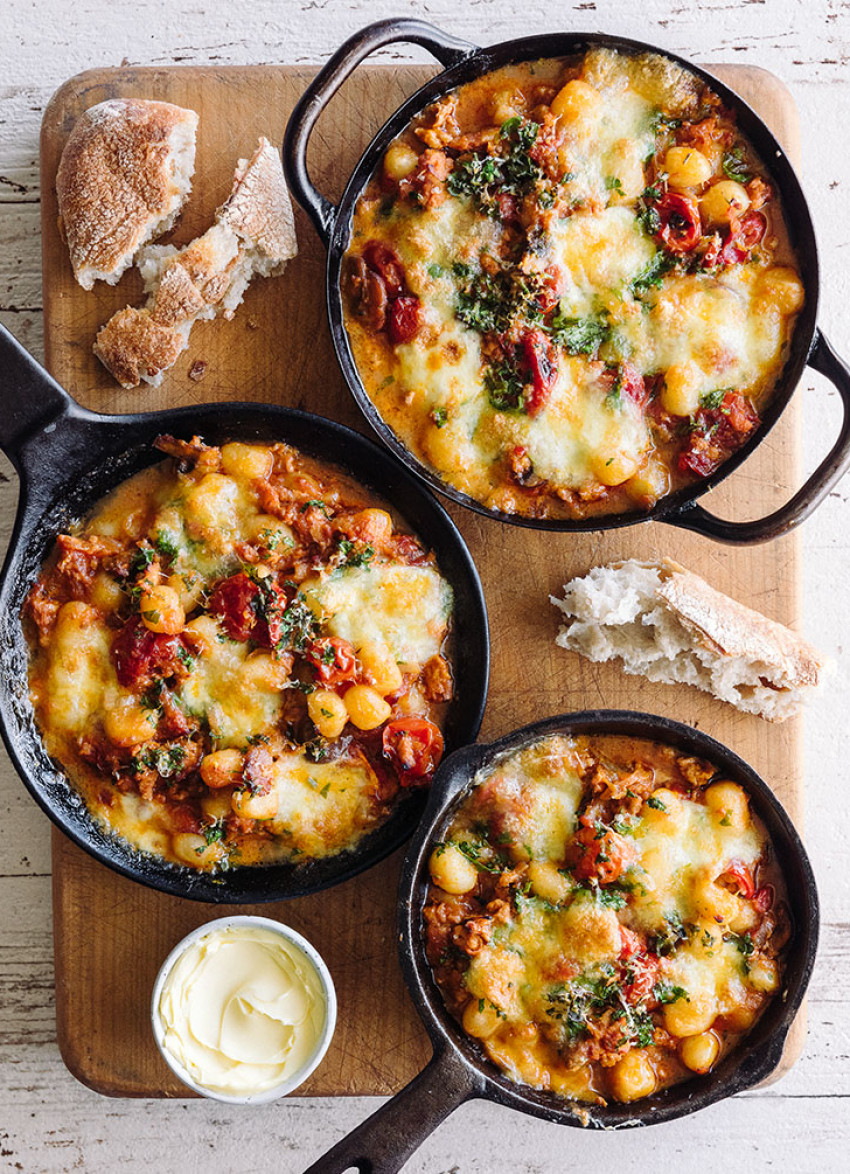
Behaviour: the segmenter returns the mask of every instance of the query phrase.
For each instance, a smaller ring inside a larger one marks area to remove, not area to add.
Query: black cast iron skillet
[[[364,1174],[395,1174],[444,1118],[467,1100],[482,1098],[564,1125],[603,1129],[648,1125],[684,1116],[758,1084],[773,1072],[780,1060],[787,1033],[803,999],[814,963],[819,929],[818,895],[809,859],[794,826],[768,785],[738,756],[706,734],[666,718],[626,711],[596,710],[555,717],[529,725],[492,744],[461,748],[442,764],[434,780],[426,812],[407,851],[399,889],[398,930],[401,965],[409,992],[434,1046],[433,1058],[423,1072],[361,1125],[312,1165],[305,1174],[341,1174],[352,1169]],[[422,914],[429,883],[428,860],[435,843],[439,842],[477,772],[492,765],[497,758],[553,734],[626,735],[661,741],[688,754],[706,758],[747,791],[753,808],[766,825],[785,879],[794,930],[787,954],[783,985],[742,1045],[726,1057],[710,1075],[696,1077],[643,1100],[603,1107],[573,1105],[552,1093],[513,1083],[492,1063],[447,1012],[425,956]]]
[[[104,416],[82,409],[0,326],[0,444],[20,475],[20,494],[17,517],[0,582],[0,727],[10,756],[29,791],[58,827],[89,853],[122,874],[155,889],[198,900],[223,903],[252,903],[302,896],[348,879],[388,855],[409,836],[425,805],[424,793],[411,792],[382,826],[364,838],[354,851],[306,864],[234,869],[214,877],[141,854],[97,827],[63,773],[47,755],[34,723],[27,687],[28,651],[19,620],[22,603],[58,533],[85,514],[109,491],[141,469],[163,459],[151,443],[163,431],[186,439],[197,433],[213,444],[233,439],[289,442],[310,456],[331,462],[393,505],[423,542],[436,553],[440,568],[454,589],[456,642],[453,660],[458,695],[449,710],[445,734],[447,747],[455,749],[474,740],[479,729],[488,685],[489,641],[485,603],[476,568],[457,529],[439,503],[395,459],[366,438],[330,420],[278,406],[233,402],[143,414]]]
[[[819,290],[818,250],[807,202],[791,164],[767,126],[740,97],[707,72],[671,52],[641,42],[603,34],[557,33],[521,38],[483,49],[458,39],[421,20],[391,19],[372,24],[350,38],[330,59],[304,93],[289,120],[283,148],[286,176],[293,194],[310,217],[327,249],[327,305],[333,342],[344,377],[363,414],[380,437],[405,464],[432,487],[454,501],[489,517],[520,526],[568,532],[609,529],[648,520],[663,521],[728,543],[749,544],[780,537],[798,525],[817,507],[850,465],[850,369],[836,354],[816,324]],[[600,45],[628,54],[657,51],[706,81],[736,115],[739,126],[763,161],[778,189],[806,291],[806,304],[797,322],[784,371],[758,431],[711,476],[665,496],[649,512],[617,514],[578,520],[533,519],[493,510],[447,484],[408,450],[381,417],[366,392],[355,364],[344,325],[341,285],[341,264],[349,242],[353,210],[390,142],[431,102],[461,85],[505,65],[544,58],[573,57]],[[784,506],[764,518],[740,523],[710,515],[696,500],[732,473],[763,440],[788,404],[807,364],[826,376],[837,387],[844,410],[839,439],[806,483]],[[401,41],[423,45],[445,68],[413,94],[377,132],[351,175],[339,204],[335,206],[312,185],[306,166],[307,146],[316,121],[335,92],[363,59],[381,47]]]

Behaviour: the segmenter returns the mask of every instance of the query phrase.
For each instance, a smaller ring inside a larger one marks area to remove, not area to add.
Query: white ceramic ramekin
[[[179,1079],[190,1089],[202,1096],[229,1104],[264,1104],[283,1097],[297,1089],[319,1065],[329,1047],[336,1025],[337,1003],[334,985],[327,965],[312,945],[296,931],[277,921],[261,916],[238,915],[213,920],[204,924],[182,939],[174,948],[162,964],[153,989],[151,1003],[151,1019],[154,1038],[164,1060]],[[165,1031],[160,1011],[160,1001],[165,982],[172,968],[185,951],[197,941],[213,933],[231,927],[255,927],[272,931],[297,949],[313,968],[319,978],[325,1002],[326,1012],[324,1026],[313,1052],[305,1064],[280,1084],[255,1094],[231,1095],[208,1089],[197,1082],[164,1045]]]

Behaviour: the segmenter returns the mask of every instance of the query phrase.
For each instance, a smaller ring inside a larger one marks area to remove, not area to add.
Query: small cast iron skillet
[[[391,504],[435,555],[455,594],[455,640],[454,665],[457,695],[449,711],[445,733],[447,747],[454,749],[476,739],[488,690],[489,640],[485,603],[477,571],[461,536],[439,503],[395,459],[366,438],[330,420],[278,406],[231,402],[152,413],[105,416],[82,409],[1,326],[0,361],[2,396],[0,443],[21,477],[17,517],[0,582],[0,727],[10,756],[29,791],[58,827],[89,853],[122,874],[155,889],[198,900],[221,903],[253,903],[301,896],[344,881],[387,856],[409,836],[426,803],[423,792],[410,792],[383,826],[366,836],[354,851],[310,863],[234,869],[213,878],[136,851],[98,827],[60,768],[47,755],[34,722],[27,681],[28,647],[19,622],[22,603],[58,533],[87,513],[104,495],[136,472],[164,458],[151,445],[160,432],[188,438],[197,433],[212,443],[233,439],[289,442],[309,455],[336,465]]]
[[[850,464],[850,369],[835,353],[816,323],[819,289],[818,251],[808,206],[793,168],[766,124],[737,94],[701,68],[668,51],[641,42],[603,34],[557,33],[521,38],[483,49],[451,36],[423,21],[393,18],[372,24],[350,38],[331,58],[308,87],[290,117],[283,148],[286,176],[293,194],[310,217],[327,249],[327,303],[332,339],[344,377],[363,414],[380,437],[411,470],[446,497],[481,514],[519,526],[568,532],[610,529],[649,520],[663,521],[728,543],[749,544],[776,538],[796,527],[818,506]],[[544,58],[571,57],[603,45],[626,54],[656,52],[676,62],[705,81],[736,114],[738,124],[770,172],[780,196],[806,292],[806,304],[796,324],[786,365],[758,431],[711,476],[667,495],[648,512],[605,515],[582,519],[535,519],[495,511],[447,484],[405,447],[371,402],[356,367],[344,324],[341,273],[355,206],[391,141],[431,102],[461,85],[505,65]],[[781,508],[759,520],[736,522],[716,518],[696,502],[733,472],[766,436],[790,400],[807,363],[836,385],[844,409],[839,439],[802,488]],[[413,94],[377,132],[354,170],[336,207],[313,186],[306,167],[307,146],[316,121],[335,92],[365,57],[382,46],[404,41],[424,46],[445,68]]]
[[[787,1033],[804,997],[815,958],[819,926],[818,894],[809,859],[794,826],[768,785],[739,756],[706,734],[666,718],[628,711],[598,710],[559,716],[529,725],[491,744],[461,748],[442,764],[434,780],[426,812],[407,851],[399,889],[398,932],[401,965],[409,992],[434,1046],[434,1056],[426,1068],[399,1093],[316,1162],[304,1174],[339,1174],[352,1168],[364,1174],[394,1174],[443,1119],[468,1099],[484,1098],[559,1124],[605,1129],[654,1124],[684,1116],[766,1080],[779,1063]],[[428,860],[435,843],[440,841],[477,772],[492,765],[500,757],[553,734],[624,735],[655,740],[710,761],[727,777],[742,785],[772,840],[786,883],[793,924],[782,987],[746,1039],[707,1076],[698,1076],[630,1105],[612,1103],[603,1108],[568,1102],[552,1093],[513,1083],[492,1063],[447,1011],[425,955],[422,914],[429,883]]]

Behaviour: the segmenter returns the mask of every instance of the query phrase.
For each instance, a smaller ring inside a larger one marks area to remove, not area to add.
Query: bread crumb
[[[188,378],[196,382],[200,382],[204,377],[206,373],[208,365],[207,361],[199,359],[193,362],[188,373]]]

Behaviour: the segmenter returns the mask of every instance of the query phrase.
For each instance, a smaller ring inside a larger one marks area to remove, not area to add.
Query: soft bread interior
[[[704,636],[683,621],[659,593],[667,571],[663,565],[650,565],[631,560],[618,565],[593,568],[587,575],[565,584],[563,599],[551,597],[551,602],[563,613],[564,621],[555,643],[575,651],[596,662],[620,659],[624,672],[642,676],[654,682],[688,684],[709,693],[743,711],[781,722],[798,711],[805,692],[791,681],[778,656],[777,662],[725,654],[709,643]]]

